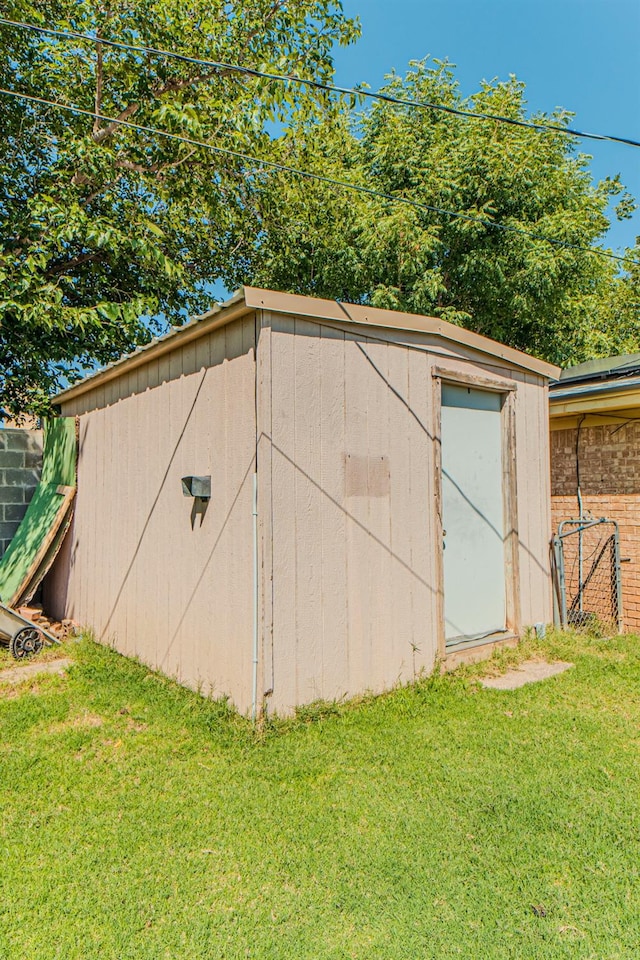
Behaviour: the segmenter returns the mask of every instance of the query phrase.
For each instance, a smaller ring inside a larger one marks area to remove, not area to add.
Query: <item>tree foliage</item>
[[[618,197],[617,215],[628,217],[635,207],[617,176],[595,185],[588,170],[589,157],[576,153],[574,141],[559,132],[533,130],[431,110],[421,110],[379,102],[352,126],[350,134],[325,125],[313,136],[335,176],[364,184],[374,190],[433,208],[421,209],[369,197],[330,193],[325,187],[310,205],[311,190],[282,179],[277,189],[290,201],[281,208],[295,229],[267,235],[260,279],[304,291],[441,317],[560,364],[640,346],[637,276],[588,250],[601,244],[610,223],[608,207]],[[527,120],[525,86],[513,77],[506,82],[485,83],[473,97],[463,99],[449,63],[415,63],[405,79],[393,75],[383,91],[392,95],[487,114]],[[563,126],[571,116],[565,112],[532,119]],[[471,219],[454,218],[437,210],[457,212]],[[504,224],[509,231],[487,224]]]
[[[48,394],[82,365],[107,362],[149,337],[149,317],[161,314],[172,323],[207,305],[206,283],[219,277],[231,284],[250,270],[258,237],[265,228],[256,200],[265,183],[259,169],[228,156],[66,111],[0,96],[0,362],[2,369],[0,402],[15,410],[45,407]],[[100,38],[176,51],[197,57],[324,80],[331,79],[334,44],[352,42],[358,25],[345,17],[337,0],[24,0],[10,0],[3,9],[9,18],[95,35],[97,42],[73,41],[7,27],[0,28],[0,85],[15,90],[256,156],[269,156],[293,114],[300,130],[326,108],[324,95],[299,85],[272,83],[232,72],[109,47]]]
[[[332,79],[332,49],[355,40],[359,26],[345,17],[337,0],[9,0],[5,12],[11,18],[94,35],[95,41],[73,40],[0,26],[0,86],[99,113],[98,119],[0,95],[0,368],[0,403],[16,411],[45,409],[51,392],[84,366],[107,362],[149,338],[158,318],[174,323],[210,305],[210,282],[221,279],[229,289],[246,282],[440,316],[559,363],[640,347],[638,331],[638,275],[586,251],[604,240],[614,199],[621,217],[634,209],[617,176],[594,185],[585,158],[567,136],[381,103],[367,110],[294,82],[284,83],[105,45],[107,39],[325,81]],[[485,83],[472,98],[462,97],[450,64],[415,62],[406,77],[390,76],[385,91],[399,96],[515,118],[527,118],[524,84],[516,81]],[[285,164],[422,205],[422,209],[275,171],[233,156],[111,123],[109,116],[170,132],[217,147]],[[536,118],[566,124],[568,113]]]

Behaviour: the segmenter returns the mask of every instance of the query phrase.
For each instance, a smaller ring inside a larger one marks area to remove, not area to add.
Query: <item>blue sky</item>
[[[640,140],[640,0],[342,0],[346,14],[360,17],[363,35],[355,46],[335,51],[336,82],[343,86],[365,81],[376,90],[391,69],[404,74],[410,60],[430,56],[455,62],[462,91],[466,96],[476,91],[482,79],[506,79],[512,73],[526,83],[530,112],[563,107],[576,113],[572,126],[591,132],[611,134]],[[640,148],[582,140],[580,150],[593,156],[591,167],[595,180],[618,173],[629,190],[640,201]],[[632,244],[640,231],[640,211],[629,220],[613,224],[607,242],[616,250]]]

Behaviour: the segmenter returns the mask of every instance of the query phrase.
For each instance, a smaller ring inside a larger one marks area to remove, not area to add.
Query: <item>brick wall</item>
[[[581,427],[579,438],[579,457],[582,495],[627,494],[640,494],[640,421],[620,424],[614,421],[609,424]],[[577,483],[576,462],[576,448],[577,428],[551,431],[552,495],[557,496],[575,495]]]
[[[0,430],[0,556],[4,553],[23,517],[39,480],[42,462],[42,431],[12,428]]]
[[[631,559],[622,565],[623,607],[625,629],[640,633],[640,423],[636,422],[622,425],[614,423],[584,427],[580,429],[579,446],[580,478],[584,511],[599,517],[605,516],[619,523],[621,557]],[[553,530],[557,530],[560,520],[578,517],[576,458],[577,428],[551,431],[552,516]]]

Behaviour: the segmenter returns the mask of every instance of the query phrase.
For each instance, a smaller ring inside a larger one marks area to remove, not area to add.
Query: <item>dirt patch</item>
[[[143,722],[139,722],[135,721],[131,716],[127,720],[126,730],[138,733],[143,732],[148,728],[147,724]]]
[[[73,661],[68,658],[59,658],[61,659],[41,662],[31,662],[25,665],[19,665],[0,671],[0,684],[4,683],[9,684],[17,684],[22,683],[42,674],[64,674]]]
[[[85,712],[70,718],[65,721],[56,722],[49,727],[49,733],[55,733],[62,732],[71,729],[88,729],[101,727],[104,723],[104,719],[98,715],[89,712]]]

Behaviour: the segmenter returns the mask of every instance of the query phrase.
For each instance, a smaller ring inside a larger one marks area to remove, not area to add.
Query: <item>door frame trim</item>
[[[493,376],[485,371],[479,374],[436,365],[432,369],[433,435],[434,447],[435,537],[436,610],[438,629],[437,647],[439,660],[444,661],[450,656],[458,656],[468,646],[463,642],[455,645],[455,649],[447,651],[444,606],[444,584],[442,495],[442,384],[463,385],[476,389],[497,392],[503,396],[501,412],[502,464],[502,483],[505,538],[504,542],[505,568],[506,630],[482,639],[487,644],[520,634],[520,593],[516,439],[516,410],[517,384],[513,381]],[[477,641],[469,641],[469,648],[478,646]]]

